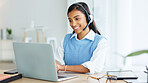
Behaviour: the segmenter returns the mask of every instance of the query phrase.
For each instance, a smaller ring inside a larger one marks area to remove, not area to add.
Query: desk
[[[79,75],[79,77],[67,80],[59,82],[53,82],[40,80],[28,78],[22,77],[24,78],[20,79],[10,82],[11,83],[99,83],[97,80],[91,78],[87,79],[87,77],[90,75],[86,74],[73,73],[73,74],[78,75]],[[96,74],[90,76],[94,76],[99,77],[105,74],[106,73],[99,73],[101,74]],[[104,78],[105,79],[101,79],[100,82],[101,83],[105,83],[106,79]],[[126,83],[124,81],[120,80],[115,83]],[[5,70],[0,70],[0,73],[3,73],[4,71]],[[112,83],[114,83],[113,81]]]

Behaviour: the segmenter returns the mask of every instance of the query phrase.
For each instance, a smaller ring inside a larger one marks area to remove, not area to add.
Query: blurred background
[[[123,62],[123,58],[121,56],[125,56],[132,52],[138,51],[141,50],[147,50],[148,48],[148,37],[147,39],[148,33],[147,34],[148,28],[148,0],[0,0],[0,67],[2,68],[3,63],[4,61],[7,65],[7,62],[14,62],[14,56],[12,42],[19,42],[44,43],[48,43],[53,45],[54,49],[55,50],[59,45],[61,41],[67,33],[71,33],[72,31],[71,27],[69,25],[67,17],[67,10],[69,6],[73,3],[77,2],[82,1],[87,3],[90,9],[95,21],[99,31],[107,38],[109,44],[109,50],[108,54],[106,58],[105,68],[104,70],[130,69],[135,70],[144,70],[146,65],[148,65],[148,54],[142,54],[138,56],[134,56],[126,59],[126,62],[124,66]]]

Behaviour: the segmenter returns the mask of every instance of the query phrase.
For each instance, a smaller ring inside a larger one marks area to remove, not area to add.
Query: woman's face
[[[81,33],[87,24],[85,15],[80,11],[75,9],[73,10],[70,12],[69,11],[68,18],[70,25],[75,32],[77,34]]]

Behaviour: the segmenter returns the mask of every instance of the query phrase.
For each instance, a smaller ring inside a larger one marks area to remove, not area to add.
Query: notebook
[[[22,76],[32,78],[44,80],[53,81],[60,81],[69,79],[74,78],[79,76],[75,75],[70,75],[72,74],[66,75],[64,72],[62,75],[59,73],[57,73],[55,61],[54,56],[53,50],[51,45],[49,44],[45,44],[29,43],[22,43],[14,42],[13,45],[15,57],[16,64],[18,72],[22,74]]]
[[[7,83],[18,79],[22,78],[22,75],[20,74],[12,74],[14,75],[10,74],[0,74],[0,83]]]
[[[138,77],[136,75],[133,71],[107,71],[107,75],[113,75],[117,76],[117,80],[130,79],[137,79]],[[108,76],[109,80],[110,79],[112,78]]]

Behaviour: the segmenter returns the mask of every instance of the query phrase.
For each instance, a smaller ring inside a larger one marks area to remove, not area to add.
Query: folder
[[[117,76],[117,80],[131,79],[137,79],[138,77],[138,75],[137,77],[133,71],[107,71],[107,75],[113,75]],[[112,78],[108,76],[108,79],[110,79]]]

